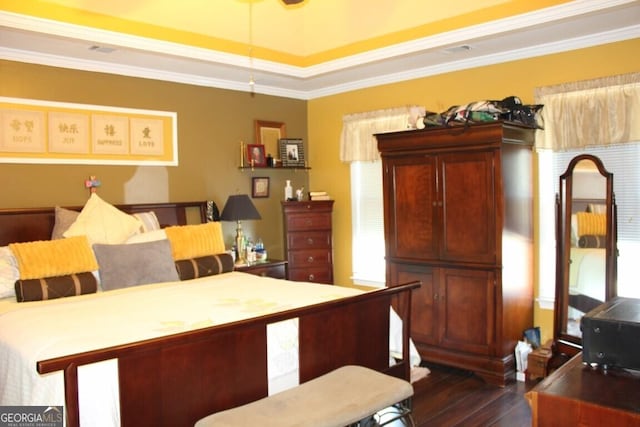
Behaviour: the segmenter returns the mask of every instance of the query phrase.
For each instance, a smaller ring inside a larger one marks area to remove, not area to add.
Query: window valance
[[[425,108],[420,106],[408,106],[402,107],[358,113],[343,116],[343,125],[340,144],[340,160],[344,162],[361,161],[374,161],[380,159],[374,134],[378,133],[401,130],[413,127],[417,118],[425,115]]]
[[[545,130],[537,132],[536,145],[537,149],[550,149],[556,151],[580,148],[602,146],[640,141],[640,72],[592,80],[538,88],[535,92],[535,103],[544,104],[542,115]]]

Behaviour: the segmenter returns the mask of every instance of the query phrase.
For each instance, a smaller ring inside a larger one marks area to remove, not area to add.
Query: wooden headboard
[[[43,240],[50,240],[55,221],[55,207],[47,208],[28,208],[0,209],[0,246],[4,246],[10,243]],[[206,222],[207,201],[198,201],[196,202],[161,203],[151,203],[114,205],[119,209],[130,214],[154,211],[162,227],[173,225],[187,225],[188,211],[196,211],[196,215],[199,215],[200,222]],[[78,211],[82,210],[82,206],[64,208]]]

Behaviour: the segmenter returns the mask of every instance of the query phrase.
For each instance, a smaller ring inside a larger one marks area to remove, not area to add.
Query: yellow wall
[[[0,207],[81,205],[88,196],[82,182],[90,175],[96,175],[104,182],[98,192],[107,200],[116,203],[150,201],[180,201],[214,199],[221,209],[228,195],[238,192],[250,193],[251,176],[271,176],[271,198],[254,200],[264,219],[244,224],[247,234],[263,238],[271,257],[283,257],[282,224],[280,202],[285,179],[291,179],[294,186],[327,191],[335,198],[334,227],[334,251],[336,284],[351,284],[351,231],[349,166],[339,161],[339,140],[343,115],[410,104],[420,104],[433,111],[443,111],[451,105],[487,98],[496,99],[516,94],[526,102],[532,102],[534,87],[617,74],[638,71],[637,53],[640,49],[639,39],[592,48],[451,73],[305,101],[262,95],[251,97],[246,93],[188,85],[49,67],[0,60],[0,96],[170,111],[178,112],[179,167],[156,167],[0,164]],[[308,173],[278,170],[242,171],[237,170],[240,140],[253,141],[253,119],[286,122],[287,136],[308,138],[306,150],[312,170]],[[536,309],[535,323],[543,328],[543,339],[548,338],[552,327],[552,312]],[[234,232],[234,224],[224,224],[226,239],[230,242]]]
[[[285,122],[288,136],[307,138],[306,101],[263,95],[251,96],[247,93],[189,85],[4,61],[0,61],[0,96],[177,112],[179,167],[148,166],[144,167],[93,165],[54,165],[0,164],[0,208],[82,205],[89,194],[82,184],[92,174],[103,182],[97,193],[112,203],[214,200],[221,211],[228,195],[239,192],[251,194],[251,176],[266,176],[271,178],[271,198],[253,199],[262,217],[262,221],[247,221],[242,225],[247,235],[262,238],[270,255],[275,258],[283,258],[282,224],[280,200],[283,195],[284,179],[291,179],[295,186],[307,186],[308,175],[304,172],[265,169],[253,171],[239,171],[240,141],[254,142],[254,119]],[[229,247],[235,233],[235,224],[222,223]]]
[[[533,103],[534,87],[638,71],[640,67],[636,54],[640,51],[640,39],[574,51],[445,74],[310,100],[308,107],[308,119],[310,150],[310,163],[314,166],[310,176],[310,187],[328,191],[335,199],[334,230],[334,251],[336,283],[351,283],[351,249],[350,180],[349,165],[339,162],[339,142],[343,115],[353,113],[413,104],[424,105],[428,110],[438,112],[446,110],[449,106],[481,99],[499,99],[511,95],[517,95],[526,103]],[[543,340],[551,337],[553,322],[551,310],[540,310],[536,305],[535,324],[543,328]]]

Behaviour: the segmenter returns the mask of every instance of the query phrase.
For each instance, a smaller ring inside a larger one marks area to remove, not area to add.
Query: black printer
[[[591,364],[596,364],[604,368],[615,367],[640,370],[640,299],[619,297],[614,298],[600,305],[586,314],[581,319],[582,341],[583,348],[582,352],[583,362]]]

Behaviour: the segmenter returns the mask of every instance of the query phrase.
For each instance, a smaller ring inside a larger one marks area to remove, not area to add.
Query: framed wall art
[[[282,138],[278,140],[279,148],[279,153],[283,167],[305,167],[305,158],[303,142],[301,138]]]
[[[258,120],[254,120],[255,130],[255,134],[256,144],[260,144],[264,145],[266,154],[270,154],[274,157],[276,157],[278,152],[278,140],[286,137],[285,124],[281,122]]]
[[[269,198],[269,191],[270,177],[252,177],[252,198]]]
[[[117,165],[155,165],[178,166],[177,126],[177,113],[173,112],[93,105],[18,98],[0,97],[0,163],[94,164]]]

